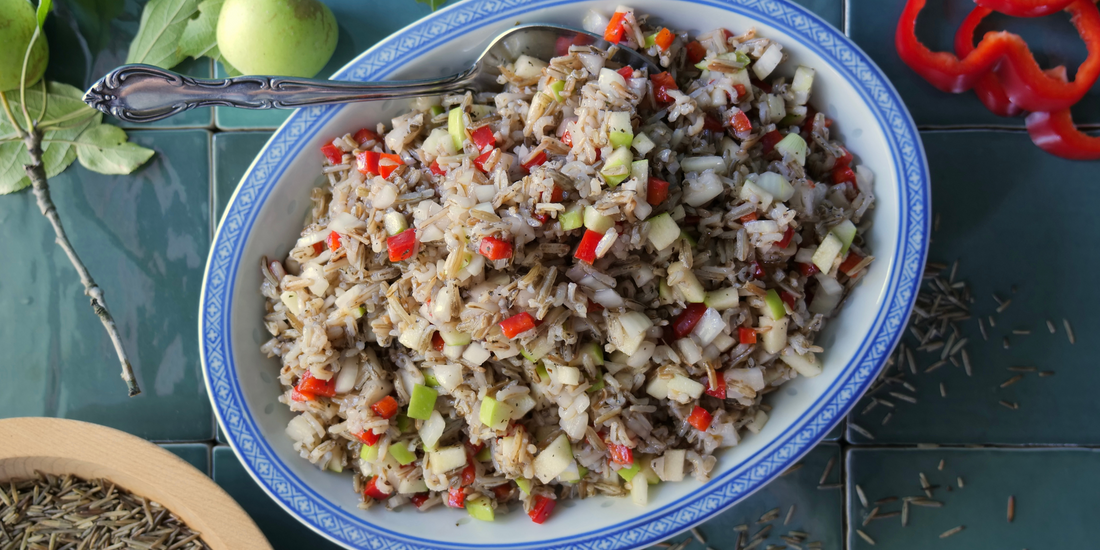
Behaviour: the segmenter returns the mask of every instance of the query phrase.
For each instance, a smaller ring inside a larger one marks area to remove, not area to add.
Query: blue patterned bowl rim
[[[679,0],[686,3],[716,7],[769,24],[820,55],[848,80],[871,108],[895,159],[900,208],[897,255],[891,259],[891,274],[872,328],[842,375],[808,409],[809,413],[740,467],[730,470],[685,497],[622,523],[571,536],[507,546],[512,548],[599,549],[631,548],[649,546],[711,518],[754,492],[793,464],[839,423],[875,378],[900,339],[920,284],[926,255],[930,221],[930,182],[926,158],[917,128],[894,87],[870,58],[842,33],[801,6],[781,0]],[[244,400],[234,364],[229,333],[234,287],[244,248],[258,212],[293,157],[320,127],[340,111],[340,105],[298,110],[277,130],[241,182],[216,233],[205,273],[200,304],[199,327],[203,371],[214,409],[230,443],[248,472],[280,505],[308,527],[338,543],[355,547],[386,549],[502,548],[506,545],[441,542],[389,530],[339,508],[308,486],[285,466],[262,435]],[[581,0],[469,0],[437,12],[388,37],[344,67],[332,78],[346,80],[382,80],[400,64],[474,27],[514,17],[536,9],[574,3]]]

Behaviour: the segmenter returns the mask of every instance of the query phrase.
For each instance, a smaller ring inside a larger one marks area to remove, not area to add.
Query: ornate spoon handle
[[[83,99],[90,106],[125,121],[139,123],[156,121],[190,109],[211,106],[225,106],[249,109],[292,109],[312,105],[406,98],[435,95],[473,89],[477,74],[476,68],[438,79],[368,83],[271,76],[243,76],[225,79],[197,79],[149,65],[134,64],[121,66],[107,74],[88,90]]]

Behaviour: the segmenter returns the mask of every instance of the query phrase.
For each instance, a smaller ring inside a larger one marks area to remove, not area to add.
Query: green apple
[[[0,0],[0,45],[0,90],[5,91],[18,89],[26,50],[34,33],[37,23],[35,8],[26,0]],[[27,68],[25,84],[28,88],[41,78],[47,67],[49,52],[45,34],[40,34],[32,48]]]
[[[338,36],[337,22],[330,9],[317,0],[226,0],[220,13],[217,29],[218,48],[227,62],[242,73],[304,77],[313,77],[324,67],[334,52]]]

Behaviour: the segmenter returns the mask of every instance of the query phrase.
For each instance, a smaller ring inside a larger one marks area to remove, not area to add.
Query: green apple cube
[[[681,232],[680,228],[668,213],[662,213],[647,220],[648,228],[648,239],[657,251],[663,250],[672,244],[680,236]]]
[[[564,98],[560,95],[563,90],[565,86],[565,82],[560,80],[556,80],[547,85],[552,94],[552,97],[558,102],[563,102]]]
[[[414,452],[410,451],[404,442],[398,442],[390,445],[388,452],[397,462],[403,466],[407,465],[415,461],[417,457]]]
[[[473,499],[469,499],[465,501],[465,506],[469,515],[475,519],[482,521],[491,522],[495,520],[495,516],[491,501],[488,497],[483,496]]]
[[[721,310],[736,307],[739,303],[739,297],[737,288],[728,288],[707,292],[704,300],[704,304],[717,310]]]
[[[431,369],[425,369],[422,373],[425,379],[425,385],[429,387],[436,387],[440,386],[440,384],[434,373]]]
[[[630,175],[629,166],[633,160],[633,155],[627,147],[619,147],[609,156],[601,170],[601,174],[610,187],[614,187],[626,179]],[[620,169],[621,167],[626,169]]]
[[[536,477],[543,483],[548,483],[567,469],[573,462],[573,456],[569,439],[566,434],[562,433],[537,455],[533,463]]]
[[[410,398],[410,402],[408,407],[407,416],[414,419],[427,420],[434,409],[435,402],[438,395],[437,391],[424,385],[416,384],[413,388]]]
[[[530,480],[525,478],[519,478],[515,480],[517,486],[524,494],[529,495],[531,494],[532,485]]]
[[[765,302],[770,316],[774,319],[781,319],[785,317],[786,311],[782,300],[775,289],[770,289],[766,291]]]
[[[612,112],[608,114],[607,122],[610,145],[615,148],[624,148],[630,145],[634,137],[631,122],[630,112]]]
[[[461,107],[455,107],[450,110],[448,118],[448,131],[451,137],[456,150],[459,151],[463,150],[463,145],[466,139],[466,131],[465,114]]]
[[[441,331],[441,335],[446,345],[457,346],[468,345],[471,341],[471,336],[467,333],[456,331]]]
[[[843,245],[838,255],[842,255],[846,254],[857,233],[857,229],[853,223],[849,220],[845,220],[830,229],[830,233],[835,235]]]
[[[482,423],[488,427],[495,430],[502,430],[506,428],[512,414],[513,410],[511,406],[505,403],[490,397],[485,397],[481,405],[479,413],[479,418]]]
[[[626,481],[632,481],[637,474],[641,471],[641,464],[639,460],[635,460],[632,465],[628,468],[622,468],[617,470],[617,474],[621,477]]]
[[[366,462],[373,462],[377,460],[379,452],[380,443],[377,442],[373,445],[362,445],[360,452],[360,459]]]
[[[812,87],[815,74],[815,69],[800,65],[796,69],[791,85],[791,90],[797,92],[808,92]]]
[[[591,206],[586,206],[584,210],[584,227],[598,233],[603,234],[614,225],[614,221],[611,217],[600,214],[598,210]]]
[[[805,165],[806,158],[808,149],[806,141],[798,134],[793,132],[787,134],[780,142],[775,145],[775,150],[780,152],[783,156],[788,156],[795,159],[799,165]]]
[[[631,147],[640,155],[645,155],[655,147],[655,143],[643,132],[636,134],[631,142]]]
[[[583,226],[583,218],[584,207],[577,204],[573,204],[564,211],[558,218],[562,231],[570,231]]]
[[[491,451],[488,445],[485,445],[475,456],[475,460],[482,462],[487,462],[491,460]]]
[[[833,232],[828,233],[823,241],[812,256],[812,263],[823,273],[829,273],[836,258],[844,247],[844,242]]]
[[[772,172],[764,172],[759,175],[756,184],[760,188],[776,199],[783,201],[789,200],[794,195],[794,189],[785,176]]]

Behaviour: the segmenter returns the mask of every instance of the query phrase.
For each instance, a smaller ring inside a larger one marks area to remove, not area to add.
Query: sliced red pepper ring
[[[1083,97],[1100,76],[1100,11],[1090,0],[1075,0],[1065,8],[1072,15],[1071,20],[1086,45],[1089,55],[1078,69],[1074,82],[1064,81],[1051,72],[1041,69],[1023,39],[1014,33],[1002,32],[989,32],[971,53],[962,59],[946,52],[933,52],[916,37],[916,19],[928,0],[908,0],[897,28],[895,44],[899,56],[907,65],[940,90],[955,93],[968,90],[993,70],[999,76],[1007,96],[1016,105],[1023,109],[1033,111],[1054,111],[1070,107]]]
[[[973,90],[985,107],[996,115],[1004,117],[1016,117],[1024,111],[1012,103],[996,75],[992,73],[988,73],[974,84]],[[975,7],[963,22],[955,35],[955,54],[964,58],[974,51],[973,37],[976,28],[984,18],[992,12],[989,8]]]
[[[1029,134],[1033,142],[1042,149],[1047,152],[1060,157],[1075,160],[1100,160],[1100,137],[1096,137],[1085,134],[1075,127],[1069,109],[1052,112],[1034,112],[1027,116],[1026,123]]]
[[[974,0],[981,8],[990,9],[1008,15],[1016,17],[1038,17],[1053,14],[1066,8],[1074,0]]]

